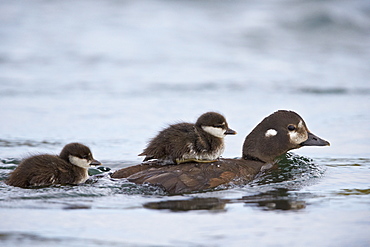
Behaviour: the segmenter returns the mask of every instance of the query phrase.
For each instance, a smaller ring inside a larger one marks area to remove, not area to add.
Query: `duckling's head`
[[[63,148],[59,156],[64,160],[70,163],[79,167],[87,169],[91,166],[96,166],[101,164],[100,162],[94,159],[90,149],[86,146],[80,143],[69,143]]]
[[[202,129],[206,132],[214,136],[219,138],[223,138],[227,135],[235,135],[237,132],[233,130],[228,127],[228,124],[224,116],[218,113],[214,112],[208,112],[203,114],[197,119],[196,126]]]

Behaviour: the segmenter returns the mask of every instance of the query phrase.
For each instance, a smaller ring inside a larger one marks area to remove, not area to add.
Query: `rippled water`
[[[370,6],[368,1],[305,1],[299,0],[267,1],[113,1],[32,1],[0,1],[0,240],[1,246],[268,246],[368,246],[370,225],[370,83]],[[277,109],[290,109],[300,113],[313,133],[330,141],[331,147],[305,147],[283,157],[278,168],[267,172],[247,185],[201,193],[169,196],[156,187],[135,185],[123,180],[111,180],[106,172],[93,177],[86,184],[79,186],[57,186],[35,189],[24,189],[7,186],[2,182],[23,158],[36,153],[58,153],[67,142],[81,141],[91,148],[95,157],[113,170],[140,163],[141,158],[137,156],[151,137],[168,124],[180,121],[194,122],[199,115],[212,109],[225,115],[231,128],[238,130],[238,136],[227,136],[224,157],[238,157],[245,137],[257,123]]]

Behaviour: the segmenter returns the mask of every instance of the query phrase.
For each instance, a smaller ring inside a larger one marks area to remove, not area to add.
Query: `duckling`
[[[125,178],[132,182],[139,184],[147,183],[161,187],[170,194],[177,194],[208,190],[224,184],[245,184],[254,179],[256,175],[265,170],[271,168],[277,158],[288,151],[305,146],[330,146],[329,142],[320,138],[309,131],[303,119],[296,113],[292,111],[280,110],[262,120],[245,139],[243,147],[242,157],[237,159],[229,159],[223,158],[217,161],[210,163],[200,163],[196,162],[183,164],[179,166],[161,166],[157,162],[145,163],[134,166],[121,169],[115,172],[110,176],[113,178]]]
[[[18,166],[10,175],[6,182],[9,185],[24,188],[39,186],[47,186],[55,184],[77,184],[84,183],[88,178],[88,167],[93,166],[100,165],[101,163],[93,158],[91,151],[87,146],[79,143],[69,143],[63,148],[59,156],[46,154],[32,156],[23,160]]]
[[[178,164],[192,161],[201,162],[210,162],[214,161],[220,157],[224,150],[224,137],[227,135],[233,135],[237,132],[228,127],[228,124],[224,116],[215,112],[208,112],[201,115],[197,120],[195,124],[189,123],[180,123],[172,125],[158,133],[158,135],[151,140],[145,150],[138,156],[146,156],[143,161],[147,161],[153,159],[157,159],[165,164]]]

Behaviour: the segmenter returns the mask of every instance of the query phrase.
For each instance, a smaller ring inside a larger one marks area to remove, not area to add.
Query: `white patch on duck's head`
[[[300,129],[305,127],[304,126],[302,121],[301,119],[298,125],[299,130]]]
[[[225,136],[225,134],[226,130],[220,127],[206,126],[202,126],[202,129],[206,132],[216,137],[220,138],[224,138]]]
[[[267,137],[271,137],[277,135],[278,132],[274,129],[269,129],[265,132],[265,136]]]
[[[81,158],[71,155],[69,155],[69,160],[71,164],[72,162],[72,164],[82,168],[89,168],[90,166],[91,161],[86,159]]]
[[[294,130],[288,132],[290,142],[297,145],[300,144],[308,139],[308,136],[307,131],[304,125],[303,124],[302,119]]]

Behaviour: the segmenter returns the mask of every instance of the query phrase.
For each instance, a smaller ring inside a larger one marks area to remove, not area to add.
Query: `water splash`
[[[264,187],[271,188],[278,188],[297,189],[302,187],[306,185],[313,184],[319,178],[324,174],[325,170],[324,168],[315,164],[313,160],[309,158],[302,156],[297,155],[293,153],[288,153],[281,156],[278,161],[278,165],[268,170],[261,174],[253,181],[247,186],[253,187],[258,186],[259,188]]]

